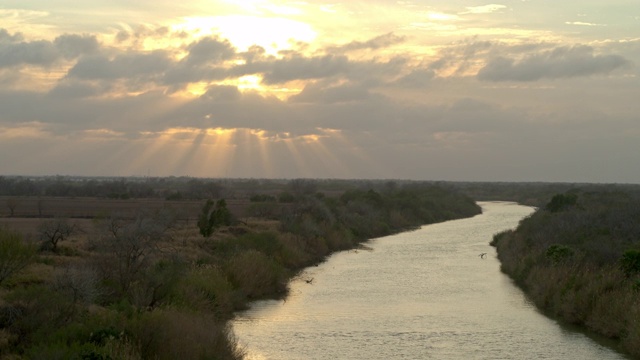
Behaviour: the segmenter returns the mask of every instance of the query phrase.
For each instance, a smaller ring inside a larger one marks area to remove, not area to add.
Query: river
[[[483,214],[470,218],[425,226],[417,230],[372,240],[366,243],[370,250],[353,250],[334,254],[324,263],[306,270],[290,284],[290,294],[285,301],[268,300],[255,302],[248,311],[238,314],[232,325],[239,342],[247,349],[247,360],[335,359],[626,359],[621,355],[581,332],[570,329],[541,314],[507,276],[502,273],[494,249],[488,245],[494,234],[517,226],[519,220],[533,212],[532,208],[504,202],[482,202]],[[484,259],[480,253],[488,253]]]

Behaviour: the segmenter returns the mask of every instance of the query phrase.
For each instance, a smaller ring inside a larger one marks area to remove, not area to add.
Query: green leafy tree
[[[24,243],[22,237],[19,233],[0,227],[0,284],[10,277],[23,269],[31,263],[35,256],[35,249],[33,246]]]
[[[564,245],[554,244],[547,248],[545,253],[546,257],[550,259],[554,264],[558,264],[568,259],[573,256],[574,252],[570,247]]]
[[[228,209],[225,199],[221,199],[215,202],[209,198],[203,207],[197,223],[201,234],[205,237],[210,237],[216,229],[222,226],[229,226],[232,222],[232,215]]]
[[[634,274],[640,273],[640,251],[636,250],[627,250],[623,255],[620,262],[622,269],[627,276]]]
[[[557,212],[562,211],[576,204],[577,200],[577,194],[566,193],[568,194],[558,194],[554,195],[550,202],[546,205],[546,209],[551,212]]]

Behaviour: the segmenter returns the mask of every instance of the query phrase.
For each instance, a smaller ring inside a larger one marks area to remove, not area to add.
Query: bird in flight
[[[305,282],[309,284],[311,284],[313,282],[313,278],[308,278],[310,279],[305,279]]]
[[[479,257],[482,259],[484,259],[485,258],[487,253],[482,253],[478,255],[480,256]]]

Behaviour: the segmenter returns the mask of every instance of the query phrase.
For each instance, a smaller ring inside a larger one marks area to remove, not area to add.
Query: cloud
[[[338,46],[333,46],[328,48],[327,51],[330,53],[340,53],[359,50],[363,50],[367,49],[374,50],[384,48],[401,43],[405,41],[407,37],[395,35],[394,33],[388,33],[373,38],[364,42],[358,41],[354,41],[344,45]]]
[[[18,34],[11,35],[5,29],[0,29],[0,67],[7,67],[23,65],[33,65],[47,67],[53,65],[62,59],[72,60],[82,55],[95,53],[99,48],[99,44],[95,36],[89,35],[62,35],[58,37],[52,42],[44,40],[28,41],[24,41],[22,35]]]
[[[190,66],[197,66],[205,64],[218,64],[226,60],[229,60],[235,57],[236,51],[229,41],[225,40],[220,40],[216,38],[207,37],[189,45],[187,49],[189,53],[183,62]]]
[[[157,50],[150,53],[127,53],[118,55],[111,59],[105,55],[101,54],[100,55],[83,57],[69,70],[68,75],[72,77],[83,79],[119,79],[123,78],[132,79],[141,79],[157,77],[162,74],[170,68],[172,64],[172,60],[167,52],[162,50]]]
[[[4,28],[0,28],[0,43],[12,43],[19,42],[23,41],[23,37],[21,33],[16,33],[12,35],[5,29]]]
[[[301,55],[296,55],[289,58],[275,60],[270,63],[264,63],[260,64],[264,69],[264,77],[263,81],[267,84],[276,84],[283,83],[294,80],[303,80],[325,78],[347,73],[352,69],[352,65],[346,56],[338,55],[328,55],[309,57],[305,57]]]
[[[162,82],[166,84],[178,87],[191,82],[221,80],[231,76],[227,67],[223,66],[225,62],[234,59],[240,55],[236,53],[236,49],[226,40],[222,40],[215,37],[207,37],[187,45],[188,55],[178,62],[171,64],[172,66],[166,70]]]
[[[95,36],[93,35],[87,35],[68,34],[57,37],[54,41],[54,44],[66,59],[73,59],[83,55],[96,53],[99,49],[100,45]]]
[[[435,76],[435,71],[428,69],[417,69],[412,71],[408,74],[403,76],[392,83],[392,85],[409,88],[419,88],[424,87],[431,83],[431,82]]]
[[[206,99],[209,101],[214,101],[218,103],[223,102],[236,102],[242,99],[242,94],[236,86],[222,85],[215,85],[209,87],[206,92],[202,95],[200,99]]]
[[[467,11],[460,13],[463,14],[483,14],[492,13],[507,8],[507,6],[499,4],[490,4],[486,5],[470,7],[466,7]]]
[[[25,64],[43,66],[45,67],[54,64],[60,57],[60,53],[52,43],[48,41],[32,41],[34,42],[4,43],[0,43],[0,67],[8,67]]]
[[[478,79],[484,81],[534,81],[546,78],[550,79],[569,78],[602,74],[607,74],[612,71],[628,65],[629,61],[619,55],[597,55],[591,46],[565,46],[527,56],[519,61],[501,56],[490,60],[477,74]]]
[[[573,22],[568,22],[568,21],[564,23],[568,25],[586,26],[607,26],[603,24],[600,24],[584,22],[577,21]]]
[[[78,81],[68,79],[65,81],[59,82],[48,94],[52,97],[64,99],[87,97],[98,95],[102,93],[107,90],[95,84],[86,82]]]
[[[341,103],[357,101],[362,101],[368,99],[371,95],[368,89],[361,85],[344,85],[328,87],[324,87],[317,84],[307,84],[301,93],[290,98],[290,102],[317,103]]]

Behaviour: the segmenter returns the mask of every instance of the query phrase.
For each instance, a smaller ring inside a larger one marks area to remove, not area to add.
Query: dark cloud
[[[101,87],[93,83],[69,80],[58,83],[50,92],[49,90],[49,95],[55,98],[63,99],[87,97],[95,96],[103,93],[108,90]]]
[[[205,99],[209,101],[222,102],[235,102],[241,100],[242,94],[236,86],[215,85],[208,88],[208,89],[201,97],[201,99]]]
[[[130,33],[126,31],[122,30],[117,33],[115,38],[118,43],[124,42],[130,39],[131,37]]]
[[[43,66],[49,66],[55,63],[60,57],[60,53],[52,43],[48,41],[32,41],[34,42],[4,43],[0,43],[0,67],[8,67],[25,64]]]
[[[105,55],[88,56],[82,58],[69,70],[68,75],[72,77],[84,79],[118,79],[122,78],[133,79],[148,79],[158,77],[168,70],[173,64],[168,52],[160,50],[149,53],[131,53],[121,54],[111,59]]]
[[[4,29],[0,29],[0,67],[9,67],[19,65],[33,65],[45,67],[51,66],[63,58],[71,60],[85,54],[91,54],[97,52],[99,48],[99,44],[95,36],[85,35],[63,35],[58,37],[52,42],[43,40],[31,41],[23,41],[21,34],[11,35]]]
[[[323,56],[310,57],[296,56],[289,58],[276,60],[267,64],[263,63],[265,69],[263,81],[267,84],[276,84],[283,83],[294,80],[302,80],[326,78],[349,73],[352,68],[349,59],[345,56],[325,55]]]
[[[405,69],[407,65],[407,59],[403,57],[395,57],[385,62],[375,60],[355,61],[344,55],[336,55],[306,56],[294,53],[284,58],[264,57],[257,61],[252,61],[229,69],[229,76],[240,76],[252,74],[262,74],[264,83],[269,85],[280,84],[296,80],[347,79],[360,82],[365,81],[372,81],[379,82],[378,78],[387,77],[394,77]]]
[[[246,62],[250,63],[254,61],[264,57],[266,53],[266,51],[263,47],[255,45],[253,45],[247,49],[247,51],[240,54],[245,60]]]
[[[23,37],[21,33],[16,33],[12,35],[5,29],[4,28],[0,28],[0,43],[10,43],[19,42],[23,41]]]
[[[225,40],[220,40],[216,38],[207,37],[189,45],[187,49],[190,52],[184,60],[184,63],[189,66],[199,66],[205,64],[218,64],[226,60],[229,60],[235,57],[236,51],[229,41]]]
[[[227,61],[233,59],[237,56],[236,50],[227,40],[223,40],[213,37],[207,37],[191,44],[186,48],[189,52],[187,56],[178,62],[173,63],[171,68],[167,69],[162,80],[164,84],[179,88],[190,82],[222,80],[230,76],[229,71],[223,64]]]
[[[196,83],[202,81],[213,81],[225,79],[229,77],[229,73],[228,69],[221,67],[190,67],[183,64],[176,64],[167,70],[162,78],[162,83],[173,87],[180,88],[189,83]]]
[[[589,46],[564,46],[540,53],[528,56],[519,61],[505,57],[497,57],[488,62],[477,74],[478,79],[485,81],[534,81],[546,78],[550,79],[565,78],[605,74],[629,64],[628,60],[618,55],[600,55],[594,54],[594,49]]]
[[[94,35],[85,35],[67,34],[58,37],[54,40],[54,44],[66,59],[73,59],[82,55],[93,54],[99,50],[100,45]]]

